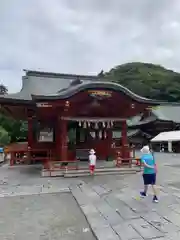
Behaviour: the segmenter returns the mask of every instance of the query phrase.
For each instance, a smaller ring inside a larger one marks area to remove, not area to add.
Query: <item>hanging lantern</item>
[[[80,128],[82,125],[81,121],[80,120],[78,124]]]
[[[113,121],[111,121],[110,124],[111,127],[113,127]]]
[[[105,122],[102,122],[103,129],[104,128],[106,127]]]
[[[91,123],[89,121],[88,123],[88,127],[90,128],[91,127]]]
[[[99,139],[102,139],[102,131],[99,131]]]
[[[131,104],[131,108],[134,109],[135,108],[135,104]]]
[[[70,106],[70,102],[68,101],[65,102],[65,107],[69,107]]]
[[[83,128],[87,128],[87,123],[85,122],[84,121]]]
[[[105,130],[104,132],[104,139],[108,138],[107,137],[107,134]]]
[[[98,129],[98,122],[95,122],[95,129]]]

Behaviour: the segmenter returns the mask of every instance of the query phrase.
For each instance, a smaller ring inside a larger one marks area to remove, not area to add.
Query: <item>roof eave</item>
[[[70,88],[58,95],[52,96],[53,95],[48,96],[40,95],[32,95],[32,99],[33,99],[36,101],[56,100],[62,99],[66,99],[80,92],[80,91],[92,89],[96,88],[97,89],[102,89],[119,91],[123,93],[128,96],[134,100],[138,102],[143,103],[154,105],[166,104],[165,103],[165,102],[155,100],[144,98],[132,92],[126,88],[118,84],[117,84],[110,82],[91,82],[93,83],[80,84],[82,85],[75,87],[77,88]]]
[[[29,100],[19,99],[8,98],[2,97],[4,98],[0,98],[0,104],[4,104],[17,105],[15,104],[22,105],[20,104],[32,105],[33,104],[33,100]]]
[[[96,75],[88,75],[72,74],[60,73],[48,72],[33,70],[23,69],[23,70],[26,74],[26,76],[41,76],[52,77],[56,77],[60,78],[58,77],[69,78],[77,78],[90,80],[97,79],[101,78]]]

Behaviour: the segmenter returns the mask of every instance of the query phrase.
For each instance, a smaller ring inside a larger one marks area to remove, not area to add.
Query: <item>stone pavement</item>
[[[72,183],[63,179],[45,179],[39,177],[40,171],[33,166],[20,166],[10,169],[7,166],[0,168],[0,240],[45,240],[56,240],[60,239],[65,240],[94,240],[95,238],[84,216],[78,206],[70,191],[69,186]],[[80,180],[76,179],[74,183],[78,184]]]
[[[122,240],[159,239],[179,239],[180,235],[180,200],[175,196],[168,194],[167,189],[165,193],[162,188],[159,189],[161,197],[161,202],[157,204],[152,203],[152,196],[150,195],[145,199],[140,199],[136,190],[135,190],[129,186],[124,187],[122,186],[121,190],[112,191],[107,187],[109,186],[89,184],[84,183],[77,186],[71,187],[71,192],[85,215],[92,229],[92,230],[99,240],[121,239]]]
[[[16,202],[19,197],[23,196],[27,199],[31,198],[40,199],[36,196],[54,196],[56,200],[54,198],[48,197],[48,200],[42,200],[50,203],[48,212],[46,205],[38,200],[35,201],[39,202],[38,209],[43,206],[50,215],[52,212],[52,204],[58,207],[57,201],[59,201],[59,209],[58,213],[62,220],[65,215],[61,209],[61,203],[64,209],[68,207],[65,205],[66,200],[62,201],[60,196],[65,193],[69,195],[71,193],[79,206],[86,219],[82,220],[80,213],[76,214],[85,232],[81,235],[61,235],[61,240],[78,239],[86,239],[91,240],[95,239],[91,233],[91,229],[97,239],[102,240],[118,239],[123,240],[144,240],[142,239],[176,240],[180,240],[180,181],[179,177],[180,169],[180,155],[160,154],[155,155],[159,166],[158,175],[158,190],[161,201],[157,204],[152,203],[152,193],[150,189],[148,198],[142,199],[139,198],[139,191],[142,185],[141,173],[135,175],[119,176],[100,176],[69,179],[57,178],[39,178],[39,172],[25,167],[12,169],[0,168],[0,204],[2,199],[15,199],[10,203]],[[72,219],[66,219],[66,223],[63,231],[62,225],[58,221],[54,223],[56,227],[56,234],[58,225],[62,232],[68,228],[67,222],[70,221],[72,226]],[[77,207],[73,202],[73,200],[67,200],[67,204],[71,201],[71,211],[73,215],[73,209]],[[45,238],[39,237],[33,239],[58,239],[50,235]],[[0,228],[2,223],[0,214]],[[3,202],[4,208],[7,204]],[[89,226],[85,223],[87,219]],[[34,207],[30,209],[34,212]],[[56,214],[54,218],[59,218]],[[6,210],[7,214],[9,210]]]
[[[124,240],[156,239],[163,240],[180,240],[180,182],[179,178],[180,168],[180,160],[179,155],[176,156],[168,154],[155,154],[159,166],[158,177],[158,190],[160,198],[160,202],[156,204],[152,202],[152,193],[150,189],[148,198],[142,199],[139,196],[139,190],[142,185],[141,178],[141,174],[123,177],[117,177],[113,176],[109,177],[101,177],[92,179],[84,178],[84,182],[77,185],[71,186],[71,192],[85,215],[90,225],[92,230],[99,240],[119,239]]]
[[[95,239],[92,233],[86,220],[72,196],[71,194],[67,193],[53,193],[51,194],[41,194],[21,196],[11,197],[1,197],[0,200],[1,209],[0,214],[0,239],[3,240],[48,240],[57,240],[61,239],[66,240],[93,240]]]

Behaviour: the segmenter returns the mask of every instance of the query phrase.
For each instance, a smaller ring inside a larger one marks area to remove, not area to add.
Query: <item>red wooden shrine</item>
[[[75,161],[79,158],[77,154],[86,151],[88,156],[89,149],[94,148],[98,159],[103,161],[109,157],[115,158],[116,152],[122,158],[122,162],[130,158],[130,148],[128,143],[127,130],[127,119],[144,112],[150,107],[158,104],[158,102],[138,96],[122,86],[118,84],[110,82],[105,82],[95,76],[86,76],[62,74],[48,73],[33,71],[26,71],[26,75],[23,78],[23,85],[22,89],[19,93],[7,95],[0,99],[3,112],[17,119],[27,120],[28,124],[28,135],[27,144],[22,144],[9,150],[11,153],[11,165],[15,164],[17,157],[17,153],[25,152],[26,158],[30,161],[37,161],[41,160],[44,164],[45,168],[49,168],[51,162],[56,161],[60,161],[63,163]],[[39,142],[39,134],[42,127],[49,129],[52,136],[51,141]],[[122,132],[119,142],[114,142],[112,137],[114,128]],[[73,130],[74,136],[72,141],[70,141],[69,132]]]

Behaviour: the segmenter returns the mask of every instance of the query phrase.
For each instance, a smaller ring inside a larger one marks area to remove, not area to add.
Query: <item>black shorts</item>
[[[156,174],[155,173],[153,174],[143,174],[144,185],[155,185],[156,183]]]

